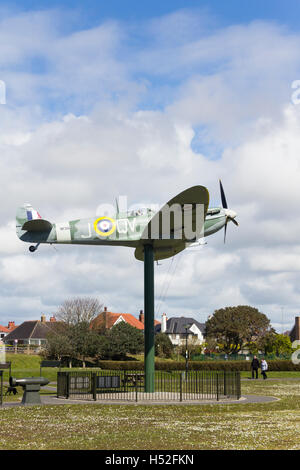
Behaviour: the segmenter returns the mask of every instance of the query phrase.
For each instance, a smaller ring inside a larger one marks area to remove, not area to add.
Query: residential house
[[[190,345],[192,341],[194,344],[202,344],[204,341],[205,323],[200,323],[196,320],[190,317],[172,317],[168,319],[165,313],[162,316],[161,324],[156,327],[156,333],[160,332],[164,333],[168,335],[173,345],[178,346],[186,343],[187,340]]]
[[[10,333],[16,328],[15,323],[14,321],[10,321],[9,323],[8,321],[8,325],[9,326],[5,327],[1,325],[0,326],[0,341],[3,341],[6,336]]]
[[[27,321],[24,322],[11,331],[10,333],[6,335],[3,341],[5,344],[18,345],[32,345],[39,346],[43,345],[46,341],[47,336],[50,332],[55,330],[59,326],[60,322],[56,322],[56,319],[53,315],[50,319],[50,321],[46,321],[46,316],[42,314],[41,320]]]
[[[144,330],[144,314],[142,309],[139,314],[139,318],[137,318],[133,315],[129,313],[116,313],[108,311],[106,306],[104,307],[104,311],[99,314],[90,324],[91,329],[95,329],[102,333],[116,325],[122,321],[140,330]],[[155,321],[155,326],[160,324],[156,319]]]

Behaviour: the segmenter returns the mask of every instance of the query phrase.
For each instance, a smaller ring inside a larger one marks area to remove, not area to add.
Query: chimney
[[[144,324],[144,315],[143,310],[140,310],[139,318],[140,319],[138,320]]]
[[[46,317],[43,313],[43,315],[41,315],[41,322],[44,323],[46,322]]]
[[[167,317],[165,313],[162,314],[161,330],[162,333],[165,333],[167,329]]]
[[[103,313],[104,323],[104,328],[106,331],[108,327],[107,316],[107,308],[105,305]]]
[[[300,317],[295,317],[295,340],[300,340]]]
[[[14,329],[15,327],[15,322],[14,321],[10,321],[8,324],[8,329]]]
[[[51,316],[53,317],[50,317],[50,322],[56,322],[56,320],[55,316]]]

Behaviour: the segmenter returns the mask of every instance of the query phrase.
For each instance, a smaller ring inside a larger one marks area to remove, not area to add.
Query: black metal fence
[[[90,400],[113,401],[117,400],[126,401],[142,401],[146,400],[165,401],[194,401],[217,400],[229,398],[239,399],[241,395],[240,371],[191,371],[187,372],[175,371],[170,372],[162,371],[155,371],[154,380],[154,392],[149,393],[144,392],[145,386],[144,373],[140,371],[133,371],[101,370],[99,371],[74,371],[58,372],[57,381],[57,397]]]

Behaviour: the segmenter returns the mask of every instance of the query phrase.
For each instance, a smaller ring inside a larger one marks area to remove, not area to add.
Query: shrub
[[[189,361],[188,366],[189,370],[222,370],[245,371],[250,371],[251,367],[251,361],[236,361]],[[144,363],[139,361],[99,361],[98,366],[103,369],[118,370],[144,370]],[[269,371],[300,371],[300,364],[293,364],[292,361],[286,360],[271,360],[273,361],[268,361]],[[168,371],[177,370],[185,370],[185,362],[169,361],[155,361],[155,369]]]

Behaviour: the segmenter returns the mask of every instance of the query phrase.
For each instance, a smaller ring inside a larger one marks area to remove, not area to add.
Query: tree
[[[42,355],[48,358],[59,360],[61,361],[64,358],[69,358],[70,362],[73,356],[75,356],[76,352],[68,330],[67,325],[64,325],[67,327],[62,329],[58,332],[51,331],[47,336],[47,340],[45,346],[43,350]]]
[[[106,350],[105,352],[107,357],[113,359],[124,359],[128,353],[131,354],[137,354],[143,351],[144,347],[144,337],[143,332],[132,326],[124,322],[120,322],[105,333],[108,341]]]
[[[278,356],[282,354],[292,354],[292,344],[290,339],[288,336],[271,332],[271,333],[267,334],[260,339],[259,344],[259,348],[266,354],[275,354]]]
[[[245,348],[249,351],[249,353],[253,355],[258,354],[259,350],[258,347],[257,342],[250,342],[245,344]]]
[[[192,357],[193,356],[202,354],[203,348],[204,350],[204,345],[199,343],[198,337],[194,336],[189,336],[188,339],[187,344],[185,340],[178,346],[178,350],[179,354],[185,358],[186,356],[186,351],[188,351],[188,357]],[[187,350],[186,347],[186,345],[187,346]]]
[[[164,333],[157,333],[155,336],[155,355],[159,357],[166,358],[171,358],[174,348],[169,336]]]
[[[229,354],[232,353],[237,353],[245,343],[250,343],[255,342],[260,338],[267,334],[266,333],[274,331],[270,326],[270,322],[266,315],[260,312],[256,308],[249,306],[238,306],[234,307],[228,307],[216,310],[211,318],[206,323],[206,336],[209,338],[213,338],[221,345],[220,349]]]
[[[59,308],[56,314],[57,318],[67,324],[72,325],[77,324],[83,322],[89,323],[97,316],[102,312],[103,308],[103,304],[100,303],[98,299],[89,297],[79,298],[68,299],[64,301]]]
[[[97,333],[89,328],[89,324],[86,322],[80,322],[75,324],[70,324],[62,323],[59,331],[53,331],[48,335],[43,355],[49,358],[54,358],[60,360],[67,357],[69,360],[69,365],[70,367],[73,359],[80,359],[83,363],[83,368],[87,357],[101,359],[105,357],[107,346],[107,339],[102,335],[97,334]]]
[[[85,367],[86,358],[99,356],[99,352],[103,346],[103,341],[101,344],[100,336],[89,328],[89,323],[85,322],[81,322],[76,324],[69,326],[69,332],[71,335],[71,340],[76,356],[76,358],[81,360],[83,364],[83,367]]]

